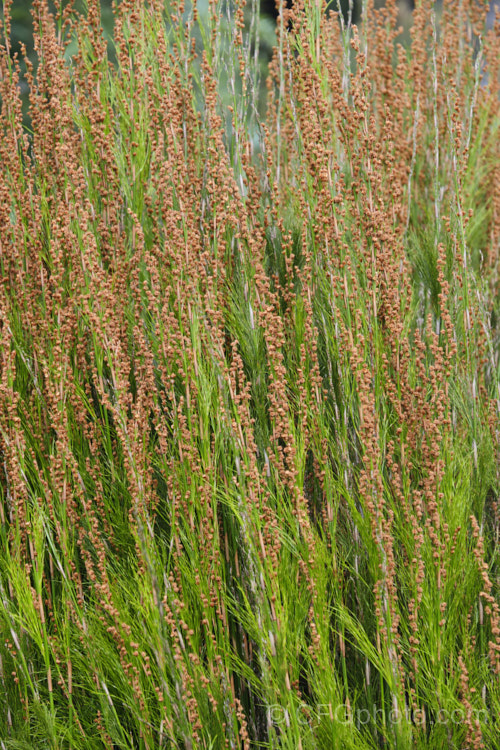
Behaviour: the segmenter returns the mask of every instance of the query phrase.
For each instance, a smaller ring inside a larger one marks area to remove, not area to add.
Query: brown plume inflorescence
[[[492,747],[499,732],[500,614],[498,594],[500,385],[498,351],[500,211],[499,20],[488,2],[416,1],[409,27],[401,28],[398,2],[365,3],[358,28],[336,3],[281,3],[267,74],[258,43],[266,28],[255,3],[124,1],[113,5],[113,30],[103,33],[100,2],[80,4],[33,0],[34,57],[12,51],[12,2],[4,2],[0,56],[0,655],[0,745],[67,748]],[[23,101],[20,80],[30,89]]]

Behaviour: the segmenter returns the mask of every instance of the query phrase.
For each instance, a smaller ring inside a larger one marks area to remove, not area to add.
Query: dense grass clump
[[[10,52],[9,2],[5,1],[0,59],[0,749],[316,748],[493,748],[500,736],[499,475],[500,384],[499,353],[500,147],[499,31],[485,2],[417,0],[408,34],[401,37],[395,0],[378,9],[365,1],[360,24],[311,0],[281,8],[272,58],[263,78],[258,4],[215,0],[194,7],[178,2],[124,0],[114,8],[112,40],[103,36],[99,1],[90,0],[83,15],[70,4],[33,0],[35,63],[25,62],[30,106],[23,112],[19,59]]]

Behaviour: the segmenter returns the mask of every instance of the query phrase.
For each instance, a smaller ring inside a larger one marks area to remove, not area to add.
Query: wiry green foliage
[[[491,748],[498,737],[500,653],[498,460],[500,399],[497,268],[500,237],[500,200],[498,34],[485,28],[487,4],[444,2],[438,18],[432,2],[417,2],[408,46],[398,45],[397,4],[365,8],[359,30],[315,3],[281,11],[263,108],[257,4],[210,2],[207,7],[124,0],[114,10],[112,44],[102,35],[100,3],[89,0],[85,15],[68,5],[53,16],[45,0],[33,1],[36,66],[28,71],[30,132],[23,125],[18,63],[9,53],[9,3],[4,4],[4,42],[0,52],[0,598],[0,748],[379,748]]]

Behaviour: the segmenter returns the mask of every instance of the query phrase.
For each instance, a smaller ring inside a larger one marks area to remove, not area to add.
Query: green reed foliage
[[[4,2],[0,72],[0,674],[0,748],[377,748],[492,748],[499,731],[500,613],[498,597],[499,455],[498,261],[500,230],[498,27],[487,28],[487,2],[417,2],[408,42],[400,36],[397,5],[365,3],[359,28],[317,2],[281,10],[263,101],[262,29],[256,2],[198,4],[123,1],[113,7],[113,40],[103,33],[100,3],[89,0],[85,9],[33,0],[35,63],[27,66],[30,129],[23,125],[19,62],[10,53],[10,3]]]

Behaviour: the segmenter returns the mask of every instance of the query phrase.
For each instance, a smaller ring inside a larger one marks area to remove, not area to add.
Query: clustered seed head
[[[5,540],[0,578],[4,598],[4,562],[20,572],[8,578],[4,648],[17,698],[28,719],[33,683],[51,703],[62,698],[83,737],[88,731],[85,699],[92,696],[92,736],[112,747],[115,715],[139,726],[132,740],[145,747],[179,744],[194,749],[208,740],[245,748],[279,734],[263,717],[260,700],[288,707],[320,697],[324,672],[350,712],[356,677],[364,668],[336,612],[358,618],[390,674],[392,704],[402,716],[408,699],[414,711],[423,708],[427,649],[443,671],[457,669],[467,746],[483,748],[474,658],[484,636],[492,675],[500,674],[500,612],[485,522],[498,534],[498,502],[489,520],[470,515],[471,557],[467,564],[481,584],[448,664],[456,597],[456,560],[467,548],[467,519],[449,511],[463,488],[453,486],[462,466],[476,479],[490,443],[493,456],[500,450],[498,394],[493,394],[495,335],[468,251],[481,224],[487,294],[497,294],[500,235],[500,161],[498,127],[498,24],[485,33],[481,59],[473,52],[483,34],[485,4],[444,2],[439,23],[431,2],[416,3],[409,52],[399,42],[398,3],[370,4],[363,28],[346,30],[342,13],[319,13],[306,1],[282,10],[269,69],[267,116],[257,124],[258,150],[243,114],[256,105],[244,0],[237,0],[230,33],[232,64],[221,64],[225,40],[217,2],[209,3],[209,43],[199,49],[200,8],[187,15],[183,1],[171,4],[168,30],[160,1],[123,0],[114,7],[114,62],[110,61],[96,0],[81,17],[69,2],[56,21],[45,0],[33,0],[36,66],[26,60],[32,135],[27,136],[18,86],[21,64],[10,52],[10,2],[5,3],[0,55],[0,522]],[[234,87],[232,105],[221,101],[222,76]],[[419,278],[420,245],[430,248],[431,259]],[[68,65],[72,32],[81,42]],[[27,625],[21,648],[16,633],[20,621]],[[477,149],[480,177],[470,176]],[[85,662],[90,678],[75,675]],[[94,647],[110,659],[95,660]]]

